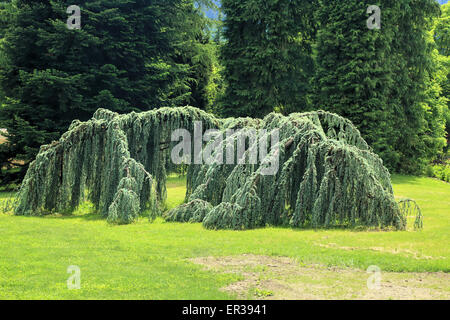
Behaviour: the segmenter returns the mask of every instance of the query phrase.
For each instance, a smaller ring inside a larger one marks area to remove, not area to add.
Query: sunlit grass
[[[168,196],[167,195],[166,208],[168,211],[183,203],[185,199],[186,189],[186,177],[181,176],[177,175],[172,175],[168,177],[166,184]]]
[[[133,225],[121,226],[110,226],[102,218],[92,213],[82,214],[90,208],[80,208],[75,216],[22,217],[0,214],[0,298],[39,299],[55,298],[62,299],[218,299],[234,298],[218,289],[236,280],[240,276],[212,273],[186,260],[193,257],[238,255],[246,253],[294,257],[302,264],[315,263],[364,269],[371,265],[377,265],[384,271],[450,271],[450,185],[433,179],[402,176],[393,176],[395,194],[400,198],[414,198],[421,206],[424,216],[424,230],[416,232],[411,228],[404,232],[377,232],[338,230],[304,230],[285,228],[269,228],[246,231],[207,231],[199,224],[165,223],[160,217],[152,224],[145,217]],[[185,194],[184,179],[171,176],[168,182],[168,196],[167,207],[171,208],[183,202]],[[66,281],[69,276],[67,269],[71,264],[81,267],[81,290],[67,290]]]

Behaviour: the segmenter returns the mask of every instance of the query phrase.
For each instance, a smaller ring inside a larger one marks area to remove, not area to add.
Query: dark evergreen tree
[[[312,12],[317,1],[305,0],[250,0],[246,1],[236,0],[223,0],[222,5],[224,13],[224,31],[223,35],[226,41],[222,51],[222,56],[225,69],[224,74],[228,85],[224,100],[223,114],[229,116],[245,116],[262,117],[274,110],[281,111],[285,113],[305,109],[309,78],[312,73],[311,44],[315,30]]]
[[[317,16],[320,26],[317,38],[317,68],[313,83],[314,89],[313,104],[316,108],[328,110],[349,118],[359,129],[369,144],[375,148],[385,160],[391,156],[392,151],[387,140],[389,136],[388,110],[389,106],[389,91],[393,82],[390,61],[391,50],[390,46],[393,37],[391,12],[393,1],[385,1],[382,12],[382,24],[381,29],[369,29],[367,25],[368,14],[367,9],[373,3],[369,1],[352,0],[341,1],[321,0]],[[388,9],[387,4],[392,5]]]
[[[439,124],[443,122],[442,113],[436,103],[440,103],[434,98],[429,96],[435,94],[430,89],[436,69],[436,61],[432,55],[434,44],[428,40],[430,32],[433,26],[433,20],[439,16],[439,6],[435,0],[403,0],[396,2],[400,7],[396,12],[395,23],[396,29],[392,44],[392,52],[391,56],[394,76],[394,83],[390,97],[391,124],[392,132],[389,143],[398,155],[395,160],[389,162],[390,167],[396,171],[408,173],[421,173],[424,168],[442,149],[442,131]]]
[[[11,160],[23,160],[26,166],[36,155],[40,145],[56,140],[68,127],[73,119],[87,120],[100,106],[120,113],[151,109],[164,106],[184,105],[190,102],[192,85],[198,77],[192,63],[196,56],[184,48],[188,41],[195,42],[201,32],[193,30],[200,27],[193,19],[195,13],[194,0],[112,0],[78,1],[77,5],[81,6],[81,30],[68,30],[66,23],[68,16],[66,10],[73,2],[60,0],[50,1],[35,1],[15,0],[8,4],[10,10],[1,10],[1,16],[3,34],[0,52],[2,63],[0,70],[0,91],[5,97],[0,116],[0,127],[8,129],[9,143],[0,148],[0,168],[11,166]]]
[[[406,172],[420,172],[426,162],[442,148],[442,113],[431,105],[438,101],[430,97],[431,91],[427,92],[427,83],[430,83],[435,66],[431,57],[431,45],[427,38],[427,33],[430,29],[430,24],[438,11],[438,6],[433,0],[405,0],[399,1],[385,0],[376,2],[355,0],[338,1],[321,0],[317,16],[320,26],[317,38],[317,66],[314,84],[313,104],[317,108],[323,108],[349,118],[360,130],[367,141],[383,159],[390,169]],[[381,29],[369,29],[367,25],[368,7],[375,4],[381,8]]]

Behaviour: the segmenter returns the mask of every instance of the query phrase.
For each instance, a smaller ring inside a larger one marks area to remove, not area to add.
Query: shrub
[[[436,178],[446,182],[450,182],[450,163],[445,163],[447,164],[441,164],[429,166],[427,170],[427,174],[428,176]]]

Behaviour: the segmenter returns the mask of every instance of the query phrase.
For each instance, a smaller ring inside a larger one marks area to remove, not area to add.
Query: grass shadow
[[[60,214],[45,216],[44,217],[48,219],[52,219],[69,220],[74,220],[78,219],[86,221],[97,221],[102,220],[106,221],[106,218],[101,215],[98,213],[92,212],[94,213],[78,214],[63,214],[65,215]]]
[[[405,230],[399,230],[392,227],[383,228],[377,227],[372,227],[360,225],[344,225],[325,227],[314,227],[310,226],[298,227],[294,227],[285,223],[284,225],[269,225],[258,229],[263,229],[270,228],[275,229],[290,230],[296,232],[303,232],[312,231],[316,232],[333,231],[343,231],[353,233],[358,233],[379,232],[396,232],[407,231]]]

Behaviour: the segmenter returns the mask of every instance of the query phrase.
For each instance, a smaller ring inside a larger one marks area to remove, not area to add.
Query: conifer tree
[[[357,0],[341,1],[321,0],[317,16],[320,24],[317,39],[316,71],[314,81],[313,105],[317,108],[323,108],[349,118],[359,129],[366,140],[382,158],[391,170],[406,172],[420,172],[426,162],[436,155],[443,146],[442,112],[429,104],[440,103],[438,97],[430,97],[438,93],[430,88],[435,68],[432,57],[432,44],[426,39],[433,19],[438,11],[438,4],[431,0],[406,0],[398,1],[384,0],[377,3],[381,10],[381,29],[369,29],[367,25],[368,9],[374,2]]]
[[[164,108],[147,112],[122,115],[100,108],[91,120],[86,122],[74,121],[67,132],[56,142],[42,147],[35,161],[31,164],[14,205],[16,215],[43,215],[55,212],[70,212],[88,198],[110,223],[127,224],[136,220],[147,209],[152,220],[159,212],[158,200],[166,199],[166,173],[171,171],[172,164],[168,159],[172,153],[170,146],[166,148],[174,129],[185,128],[192,133],[196,121],[202,121],[204,132],[215,127],[224,134],[231,129],[234,133],[226,137],[223,144],[212,148],[212,155],[219,163],[190,164],[187,179],[187,203],[167,213],[165,217],[168,221],[202,222],[205,227],[212,229],[248,229],[274,225],[289,225],[296,227],[368,226],[373,227],[406,229],[406,217],[395,201],[389,173],[378,156],[373,153],[351,122],[337,115],[321,111],[305,113],[294,113],[286,117],[274,112],[262,119],[219,119],[199,109],[184,106],[184,108]],[[262,130],[257,140],[244,150],[244,155],[235,154],[241,141],[250,144],[248,132]],[[238,163],[255,151],[259,160],[255,163]],[[220,163],[219,157],[234,159],[233,164]],[[204,152],[217,142],[212,140],[202,146]],[[278,131],[276,139],[272,139],[273,130]],[[195,149],[196,141],[191,141],[191,150]],[[269,139],[271,147],[262,153],[260,148],[267,149]]]
[[[397,161],[390,161],[389,166],[397,172],[414,173],[421,173],[429,161],[436,157],[443,148],[442,114],[438,93],[440,89],[435,90],[431,86],[440,84],[434,78],[436,74],[437,60],[433,57],[434,43],[429,40],[429,33],[433,26],[433,20],[439,16],[439,6],[437,2],[432,0],[403,0],[396,3],[401,7],[396,12],[396,29],[392,44],[392,69],[394,76],[394,82],[390,96],[391,126],[393,131],[389,143],[397,153]]]
[[[2,36],[0,51],[2,62],[0,70],[0,92],[5,96],[0,116],[0,127],[8,129],[9,143],[0,149],[0,171],[14,160],[23,160],[26,166],[36,155],[40,145],[56,140],[68,127],[73,119],[88,120],[100,106],[120,113],[150,109],[166,106],[184,105],[190,102],[193,83],[205,86],[201,81],[200,68],[196,67],[194,61],[202,48],[193,53],[184,49],[187,42],[195,43],[202,31],[197,18],[193,0],[156,0],[150,1],[130,0],[114,0],[78,1],[77,5],[81,8],[81,29],[69,30],[66,24],[69,14],[65,11],[72,2],[63,0],[39,1],[14,0],[7,5],[10,10],[1,10]],[[198,92],[196,99],[201,100],[202,89],[193,89]],[[3,182],[8,182],[3,175]],[[24,175],[24,169],[19,174]]]
[[[225,69],[224,75],[228,85],[223,103],[223,113],[228,116],[243,116],[262,117],[274,110],[286,112],[305,110],[309,78],[312,72],[311,43],[315,31],[312,12],[317,1],[303,0],[250,0],[246,1],[234,0],[223,0],[222,4],[224,15],[224,31],[223,35],[226,41],[223,47],[222,56]]]
[[[389,90],[393,83],[391,68],[389,63],[390,49],[393,34],[390,26],[392,21],[389,12],[392,8],[382,7],[382,22],[381,29],[369,29],[367,25],[368,14],[367,9],[373,2],[360,0],[340,1],[321,0],[317,16],[321,27],[318,32],[317,43],[317,68],[313,83],[314,87],[313,104],[316,108],[322,108],[339,114],[350,119],[359,129],[369,144],[386,159],[391,151],[387,142],[389,135],[388,112],[389,104]]]

